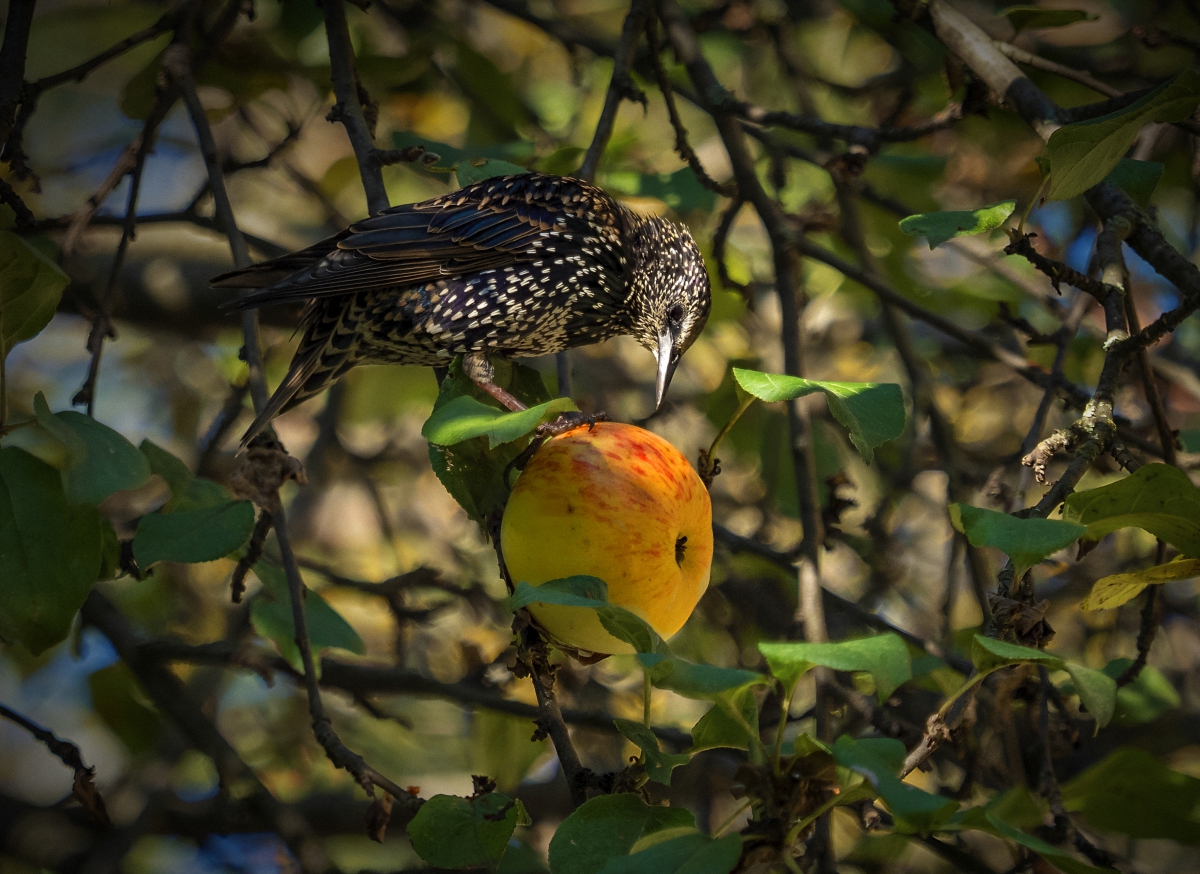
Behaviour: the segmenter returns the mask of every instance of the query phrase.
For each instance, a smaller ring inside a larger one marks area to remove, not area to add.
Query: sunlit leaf
[[[1173,466],[1161,463],[1145,464],[1128,477],[1103,487],[1076,492],[1066,499],[1063,509],[1063,519],[1087,526],[1087,539],[1097,540],[1116,530],[1126,527],[1138,527],[1175,546],[1186,556],[1200,559],[1200,491],[1184,472]]]
[[[489,514],[500,512],[506,502],[510,489],[508,477],[514,474],[511,464],[528,445],[528,437],[522,436],[505,443],[492,447],[486,437],[480,436],[448,446],[429,443],[429,456],[434,471],[445,488],[474,521],[483,526]],[[551,397],[537,371],[525,366],[498,359],[493,362],[495,370],[494,382],[531,407],[550,401]],[[469,396],[482,404],[496,403],[461,372],[461,363],[456,360],[442,384],[434,408],[434,417],[444,407],[460,397]],[[498,406],[494,406],[498,414],[504,413]]]
[[[1050,555],[1065,548],[1087,532],[1085,526],[1068,521],[1033,518],[1022,519],[1008,514],[959,503],[949,505],[949,514],[954,528],[965,534],[973,546],[988,546],[998,548],[1005,552],[1012,561],[1017,578]]]
[[[484,403],[469,395],[462,395],[437,408],[422,427],[422,435],[431,443],[443,446],[450,446],[478,437],[488,437],[489,449],[513,441],[532,432],[541,423],[555,419],[561,413],[579,409],[569,397],[556,398],[521,411],[505,411]]]
[[[1096,582],[1088,596],[1080,605],[1083,610],[1097,610],[1114,609],[1137,597],[1147,586],[1181,580],[1191,579],[1200,576],[1200,559],[1181,559],[1133,572],[1106,576]]]
[[[1050,163],[1050,181],[1047,198],[1053,200],[1065,200],[1080,194],[1103,180],[1117,165],[1133,143],[1142,127],[1149,122],[1177,122],[1188,118],[1200,102],[1200,75],[1191,70],[1186,70],[1123,109],[1098,118],[1064,126],[1055,131],[1048,140],[1045,153]]]
[[[900,221],[899,226],[903,233],[926,238],[931,249],[953,238],[980,234],[999,228],[1015,211],[1016,201],[1010,200],[971,211],[950,211],[911,215]]]
[[[865,460],[870,464],[875,448],[901,435],[905,427],[906,414],[902,391],[898,385],[889,383],[852,383],[809,380],[785,375],[764,373],[734,367],[733,374],[738,385],[754,397],[770,402],[791,400],[819,391],[825,393],[830,411],[836,420],[848,429],[851,440]]]
[[[877,695],[880,701],[886,700],[893,691],[912,677],[911,664],[907,647],[898,635],[890,633],[871,637],[832,643],[806,643],[802,642],[772,643],[759,643],[759,650],[767,660],[773,675],[780,679],[786,688],[792,688],[803,674],[813,667],[818,665],[841,671],[862,671],[870,674],[875,680]]]

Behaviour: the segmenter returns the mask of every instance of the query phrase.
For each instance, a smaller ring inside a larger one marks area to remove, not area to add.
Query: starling
[[[487,179],[432,200],[388,209],[304,250],[214,278],[214,286],[258,289],[225,305],[238,309],[304,302],[301,342],[286,377],[244,437],[243,446],[281,412],[321,392],[356,364],[387,363],[444,366],[461,354],[466,375],[512,410],[524,406],[493,382],[488,355],[515,357],[539,356],[630,334],[657,356],[656,407],[660,405],[679,359],[705,326],[712,298],[704,262],[688,230],[669,221],[635,214],[596,187],[572,178],[533,173]]]

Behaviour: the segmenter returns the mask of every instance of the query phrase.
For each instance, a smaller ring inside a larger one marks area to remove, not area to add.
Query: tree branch
[[[355,70],[353,49],[346,20],[343,0],[319,0],[324,16],[330,55],[331,73],[337,102],[327,117],[330,121],[340,121],[344,126],[353,147],[366,197],[369,212],[374,215],[390,207],[390,203],[383,180],[378,152],[374,144],[373,125],[369,125],[363,111],[362,99],[365,95]]]
[[[88,812],[91,817],[102,825],[109,825],[109,819],[103,800],[94,784],[95,768],[85,765],[78,747],[73,743],[59,739],[54,733],[42,727],[18,712],[0,704],[0,716],[22,727],[41,743],[67,767],[73,770],[73,785],[72,794]]]

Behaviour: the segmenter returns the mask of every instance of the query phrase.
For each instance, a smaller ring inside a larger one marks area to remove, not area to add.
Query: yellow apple
[[[698,475],[682,454],[663,438],[636,426],[600,422],[591,429],[584,425],[545,441],[522,472],[510,496],[501,525],[501,548],[512,581],[536,585],[575,575],[591,575],[606,581],[609,602],[639,615],[664,639],[680,630],[709,584],[713,546],[710,496]],[[631,653],[634,648],[605,631],[595,612],[582,607],[536,604],[530,607],[531,616],[553,641],[569,648],[594,653]]]

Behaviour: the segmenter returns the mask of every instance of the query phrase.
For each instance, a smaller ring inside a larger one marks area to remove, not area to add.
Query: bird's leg
[[[535,436],[543,438],[555,436],[582,426],[587,426],[590,431],[597,423],[610,421],[608,416],[605,412],[587,413],[576,411],[571,411],[560,414],[556,420],[543,423],[535,429]]]
[[[528,407],[511,394],[494,383],[494,370],[485,353],[469,353],[464,356],[462,367],[464,374],[481,389],[491,395],[510,411],[524,411]]]

